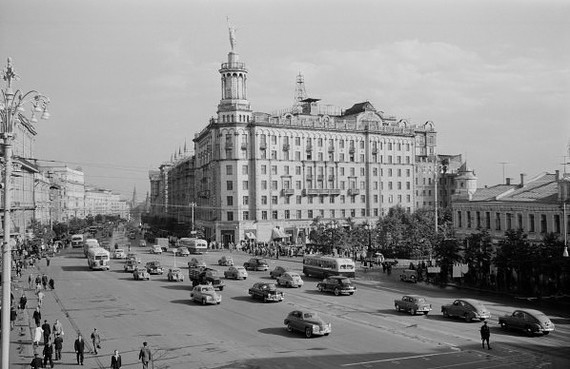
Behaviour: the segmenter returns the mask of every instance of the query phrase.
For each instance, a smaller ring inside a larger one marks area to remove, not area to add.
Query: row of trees
[[[488,231],[481,229],[462,240],[456,238],[453,232],[451,214],[448,209],[438,213],[438,225],[436,233],[434,212],[422,209],[410,214],[401,207],[390,208],[387,215],[378,219],[375,223],[364,223],[356,224],[349,218],[346,223],[324,222],[318,218],[313,221],[310,239],[326,253],[330,253],[334,249],[367,249],[369,254],[379,252],[387,258],[397,258],[423,260],[434,259],[442,269],[438,279],[445,284],[451,277],[454,264],[463,263],[468,265],[468,271],[459,281],[472,286],[533,295],[547,295],[570,290],[570,259],[561,257],[564,245],[556,234],[546,234],[541,242],[530,242],[526,234],[519,230],[508,230],[501,239],[494,243]]]

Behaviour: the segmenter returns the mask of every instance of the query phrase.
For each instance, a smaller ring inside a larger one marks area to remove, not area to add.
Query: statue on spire
[[[231,49],[231,50],[233,53],[237,45],[236,36],[236,31],[235,27],[232,27],[229,20],[229,17],[227,17],[227,21],[229,33],[229,37]]]

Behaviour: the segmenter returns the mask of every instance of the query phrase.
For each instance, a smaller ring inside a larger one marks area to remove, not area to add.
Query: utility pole
[[[191,212],[191,234],[193,237],[196,233],[195,228],[195,209],[196,203],[192,202],[191,204],[190,202]]]

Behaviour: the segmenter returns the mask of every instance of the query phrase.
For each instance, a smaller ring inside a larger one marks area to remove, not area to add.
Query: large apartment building
[[[191,210],[195,210],[195,224],[205,230],[206,238],[226,243],[251,238],[264,241],[287,236],[293,243],[305,238],[314,219],[345,221],[349,218],[357,222],[371,221],[386,213],[389,208],[398,205],[410,211],[423,207],[436,207],[435,179],[442,174],[443,159],[449,167],[452,156],[439,157],[436,153],[436,126],[430,121],[416,126],[378,110],[369,102],[357,103],[346,109],[321,104],[319,99],[305,97],[302,76],[297,79],[297,98],[292,107],[275,113],[254,112],[247,97],[248,70],[233,48],[219,70],[221,78],[221,96],[216,117],[211,119],[205,128],[194,136],[194,155],[182,155],[160,166],[159,170],[148,172],[151,183],[151,214],[174,217],[181,221],[188,221]],[[444,190],[438,204],[447,203],[452,191]]]

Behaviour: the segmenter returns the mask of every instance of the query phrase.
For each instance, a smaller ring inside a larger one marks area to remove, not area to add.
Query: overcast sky
[[[269,112],[292,105],[297,72],[303,73],[308,95],[344,108],[369,100],[377,109],[419,125],[431,119],[438,130],[438,153],[463,154],[479,178],[479,186],[501,183],[503,162],[507,177],[518,178],[521,172],[532,176],[544,171],[562,170],[570,138],[570,1],[556,0],[429,1],[425,0],[372,1],[298,1],[82,0],[3,0],[0,4],[0,64],[3,69],[9,55],[21,79],[15,86],[24,90],[37,89],[51,97],[51,120],[39,122],[34,156],[84,169],[87,183],[115,190],[130,198],[134,186],[141,201],[149,189],[148,170],[157,168],[187,143],[191,149],[193,136],[214,116],[221,95],[218,69],[230,50],[226,15],[237,29],[237,51],[249,70],[248,98],[254,111]]]

